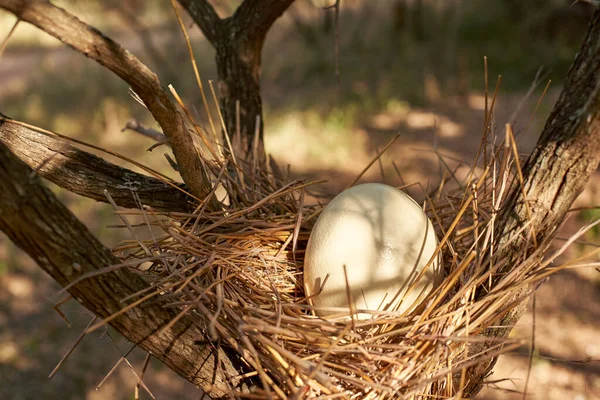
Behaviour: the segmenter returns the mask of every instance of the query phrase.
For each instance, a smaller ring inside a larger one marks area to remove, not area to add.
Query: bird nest
[[[455,395],[466,384],[468,367],[518,346],[520,342],[507,339],[486,345],[485,351],[477,352],[472,344],[484,341],[486,332],[529,291],[533,284],[549,274],[540,257],[525,257],[506,274],[497,274],[505,261],[491,255],[502,252],[503,238],[495,236],[497,216],[508,194],[518,185],[520,169],[512,136],[508,133],[505,144],[489,147],[484,161],[471,168],[463,180],[448,168],[437,188],[429,191],[421,190],[419,195],[440,239],[438,250],[443,255],[444,281],[425,300],[423,308],[409,313],[382,312],[370,319],[316,317],[309,305],[303,290],[303,258],[309,235],[322,206],[304,204],[313,183],[285,180],[270,172],[242,172],[235,160],[217,162],[205,160],[215,176],[214,187],[225,188],[230,205],[217,210],[201,204],[194,213],[163,213],[150,210],[119,211],[120,216],[143,215],[145,223],[161,230],[163,235],[124,243],[114,251],[130,265],[139,260],[138,270],[151,284],[157,301],[178,310],[178,318],[184,315],[195,319],[209,340],[237,352],[245,370],[228,381],[233,395],[240,398],[341,398],[356,399],[445,398]]]

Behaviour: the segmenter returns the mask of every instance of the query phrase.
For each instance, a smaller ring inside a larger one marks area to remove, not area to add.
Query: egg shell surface
[[[349,313],[346,278],[344,272],[346,267],[349,288],[354,310],[361,310],[356,315],[360,320],[373,316],[364,310],[406,311],[416,306],[443,279],[439,256],[430,264],[421,278],[417,278],[434,254],[438,243],[432,224],[420,206],[409,196],[396,188],[382,184],[371,183],[358,185],[344,191],[334,198],[323,210],[311,232],[306,251],[304,265],[304,282],[306,293],[317,314],[322,317],[334,314]]]

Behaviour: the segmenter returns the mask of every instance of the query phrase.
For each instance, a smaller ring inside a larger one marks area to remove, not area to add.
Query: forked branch
[[[92,273],[107,267],[118,265],[118,261],[56,197],[53,193],[42,185],[39,177],[4,145],[0,142],[0,229],[54,279],[64,287],[72,283],[87,273]],[[158,332],[177,316],[176,310],[166,308],[158,301],[144,303],[121,314],[109,323],[129,340],[149,352],[183,377],[201,387],[215,397],[224,395],[230,389],[224,378],[239,374],[223,349],[206,341],[204,334],[194,321],[185,316],[163,333]],[[100,318],[106,318],[124,308],[128,303],[122,301],[127,298],[139,299],[138,292],[148,288],[147,283],[127,268],[121,267],[79,282],[69,289],[70,294]],[[214,368],[218,360],[220,367]]]
[[[230,27],[235,27],[240,30],[243,30],[243,36],[249,38],[259,38],[263,42],[266,34],[273,24],[295,0],[245,0],[236,10],[231,18]]]
[[[231,17],[222,20],[207,0],[177,0],[187,11],[211,44],[216,48],[220,45],[219,41],[226,40],[234,40],[240,36],[251,42],[262,42],[267,32],[273,24],[295,0],[244,0]]]
[[[208,41],[212,44],[216,43],[217,38],[221,36],[221,33],[223,22],[210,3],[206,0],[178,0],[179,4],[187,11],[206,37]]]
[[[63,9],[42,0],[0,0],[0,7],[11,12],[19,19],[28,22],[53,36],[74,49],[109,69],[131,86],[148,108],[168,138],[179,166],[181,175],[193,195],[203,200],[211,189],[210,184],[197,153],[183,116],[162,86],[156,74],[131,53],[118,43],[104,35],[98,30],[88,25]]]

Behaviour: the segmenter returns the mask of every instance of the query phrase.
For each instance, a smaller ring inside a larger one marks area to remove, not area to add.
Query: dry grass
[[[509,339],[500,341],[484,354],[473,354],[468,351],[469,344],[486,339],[483,333],[495,324],[500,316],[516,305],[515,294],[530,294],[538,282],[562,268],[584,265],[585,256],[561,267],[549,266],[564,249],[543,259],[538,252],[520,261],[506,276],[496,276],[505,261],[494,257],[508,244],[495,237],[496,217],[508,193],[519,187],[522,178],[512,131],[507,125],[504,141],[489,137],[481,145],[482,166],[473,165],[466,180],[459,181],[454,171],[447,169],[439,187],[423,193],[425,207],[441,240],[438,251],[442,251],[446,276],[443,283],[426,299],[423,311],[407,313],[380,312],[372,319],[361,322],[342,317],[324,319],[314,316],[303,293],[302,262],[309,234],[322,206],[304,204],[305,194],[312,183],[289,182],[275,174],[224,157],[222,148],[206,140],[214,149],[202,155],[216,187],[223,186],[231,203],[219,210],[210,210],[202,202],[194,213],[158,213],[148,209],[117,211],[134,238],[114,250],[126,266],[135,267],[150,283],[149,288],[134,298],[124,299],[124,311],[147,301],[160,302],[179,311],[179,316],[192,316],[206,332],[211,346],[227,346],[240,354],[247,369],[245,374],[230,378],[231,391],[238,397],[296,399],[308,397],[380,399],[405,398],[444,398],[453,396],[465,382],[464,369],[483,359],[499,355],[520,345],[520,341]],[[165,235],[142,241],[128,220],[129,216],[141,217],[146,227],[159,227]],[[252,393],[234,392],[241,382],[253,384]],[[114,316],[91,327],[90,331],[110,321]]]

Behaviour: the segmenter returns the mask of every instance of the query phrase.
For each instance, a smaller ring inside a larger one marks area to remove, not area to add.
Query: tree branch
[[[252,165],[251,160],[261,168],[265,168],[266,160],[264,146],[262,101],[260,91],[261,54],[267,32],[274,22],[291,4],[294,0],[245,0],[229,18],[219,19],[214,10],[206,0],[177,0],[187,10],[216,50],[216,58],[219,81],[218,85],[221,109],[227,132],[231,140],[233,153],[237,159],[248,161],[248,165]]]
[[[266,34],[275,21],[276,21],[295,0],[245,0],[236,10],[229,21],[230,30],[234,27],[243,31],[243,36],[254,40],[261,39],[263,42]]]
[[[223,22],[219,17],[213,7],[205,0],[178,0],[179,4],[186,10],[211,44],[216,47],[217,38],[221,37],[221,33]]]
[[[559,98],[547,120],[536,147],[524,167],[525,182],[523,191],[515,191],[499,219],[506,224],[501,227],[506,242],[510,241],[516,229],[527,220],[527,204],[531,207],[537,241],[541,242],[544,238],[552,235],[558,228],[571,204],[583,190],[590,176],[597,168],[600,161],[600,9],[594,13],[581,48],[574,60]]]
[[[62,139],[31,130],[19,124],[8,121],[0,121],[0,141],[39,175],[59,186],[76,194],[106,203],[105,189],[119,206],[127,208],[138,208],[132,192],[137,194],[142,204],[150,206],[157,210],[189,212],[193,207],[190,203],[190,198],[182,191],[158,179],[137,173],[113,164],[97,156],[78,149]],[[183,184],[176,185],[183,189]]]
[[[4,144],[0,143],[0,230],[4,231],[13,242],[25,251],[53,278],[64,287],[85,274],[120,263],[56,197],[52,192],[43,186],[29,167],[15,156]],[[147,302],[124,313],[112,320],[111,325],[129,340],[149,352],[186,379],[200,386],[212,396],[223,396],[228,392],[226,377],[238,374],[223,349],[207,345],[200,346],[195,343],[206,340],[201,330],[189,317],[184,317],[162,335],[157,332],[176,316],[177,311],[163,308],[159,301]],[[70,294],[96,315],[104,319],[119,311],[127,304],[120,301],[148,287],[147,283],[127,268],[122,268],[84,280],[69,288]],[[216,352],[223,365],[218,369],[214,369]]]
[[[500,244],[511,243],[495,254],[495,259],[504,261],[505,269],[499,271],[499,275],[507,274],[534,251],[543,250],[549,243],[575,199],[583,190],[590,177],[596,170],[600,162],[600,9],[594,14],[581,48],[570,69],[560,97],[546,123],[536,147],[524,167],[524,186],[514,189],[499,215],[497,237],[502,238]],[[521,303],[500,319],[496,325],[504,328],[490,329],[485,333],[492,338],[506,338],[526,310],[525,296],[527,288],[515,295],[514,300],[522,299]],[[467,398],[473,397],[481,390],[484,380],[495,364],[496,358],[469,368],[467,375],[467,385],[462,395]],[[484,351],[498,341],[476,343],[470,351],[474,354]],[[529,224],[525,233],[518,233],[525,223]]]
[[[267,32],[273,24],[293,2],[295,0],[244,0],[231,17],[224,19],[219,18],[215,10],[207,0],[178,0],[179,4],[187,11],[209,41],[216,48],[220,46],[218,42],[221,40],[231,40],[237,38],[239,32],[243,38],[250,38],[252,42],[260,40],[262,42]],[[237,33],[232,38],[231,33]]]
[[[96,61],[113,72],[130,85],[146,105],[168,138],[179,166],[182,178],[196,197],[203,199],[210,191],[210,183],[195,150],[193,142],[182,115],[171,100],[169,95],[162,87],[156,74],[122,46],[104,35],[98,30],[86,24],[66,11],[44,0],[0,0],[0,7],[10,11],[21,20],[28,22],[53,36],[77,51]]]

